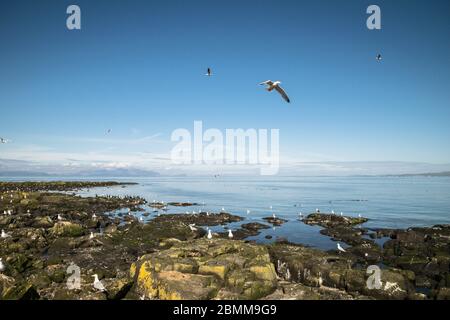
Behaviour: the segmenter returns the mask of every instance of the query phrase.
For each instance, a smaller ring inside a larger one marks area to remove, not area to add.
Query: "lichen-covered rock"
[[[265,247],[244,243],[239,241],[198,239],[193,241],[176,244],[169,249],[141,257],[130,269],[130,274],[136,281],[138,293],[153,299],[214,299],[220,290],[231,292],[241,299],[257,299],[268,295],[276,288],[277,278],[275,270]]]
[[[305,218],[303,220],[304,223],[310,225],[319,225],[325,228],[328,228],[340,226],[353,226],[357,225],[362,224],[368,221],[368,219],[363,217],[355,217],[343,216],[332,214],[313,213],[309,215]]]
[[[33,285],[28,283],[27,283],[22,284],[17,286],[14,286],[4,291],[2,299],[6,300],[35,300],[39,299],[39,295]]]
[[[317,287],[324,286],[346,291],[350,293],[361,294],[380,299],[406,299],[412,297],[415,292],[413,284],[414,280],[414,273],[393,269],[387,269],[381,270],[381,287],[377,289],[369,289],[367,282],[369,276],[364,269],[358,268],[357,259],[352,256],[346,256],[336,255],[305,247],[286,244],[275,244],[268,247],[273,260],[277,267],[277,271],[280,277],[286,280],[301,283],[308,286]]]
[[[61,221],[57,223],[56,223],[51,230],[51,232],[54,236],[67,237],[76,237],[81,236],[84,234],[84,230],[82,226],[79,224],[67,221]]]

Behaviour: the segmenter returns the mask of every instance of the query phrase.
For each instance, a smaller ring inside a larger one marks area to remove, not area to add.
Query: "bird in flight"
[[[211,68],[208,67],[207,69],[207,73],[204,75],[208,76],[212,76],[212,72]]]
[[[379,54],[376,56],[376,60],[379,62],[381,62],[382,58],[381,54]]]
[[[262,85],[266,85],[266,89],[270,92],[271,91],[274,89],[283,97],[286,102],[290,103],[290,99],[286,93],[283,88],[280,87],[281,82],[280,81],[276,81],[274,82],[270,80],[268,80],[259,84]]]
[[[0,138],[0,142],[1,144],[5,144],[9,142],[9,140],[2,138]]]

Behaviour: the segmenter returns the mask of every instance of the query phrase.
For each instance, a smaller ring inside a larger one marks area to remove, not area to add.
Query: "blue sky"
[[[138,1],[92,0],[62,1],[27,1],[19,0],[0,3],[0,111],[0,136],[11,140],[10,144],[0,145],[0,158],[69,165],[90,163],[108,166],[134,166],[161,169],[171,167],[167,159],[173,145],[170,141],[171,132],[178,128],[192,129],[194,120],[202,120],[205,128],[280,128],[281,159],[286,165],[301,162],[352,162],[385,161],[450,164],[450,2],[445,0],[347,1],[215,1]],[[69,31],[66,27],[66,7],[71,4],[80,5],[82,13],[82,31]],[[267,93],[258,83],[268,79],[281,80],[293,103],[287,104],[275,93]],[[368,30],[366,8],[372,4],[380,5],[382,12],[382,30]],[[212,67],[215,74],[211,79],[203,76],[208,65]],[[380,52],[384,60],[378,64],[374,57]]]

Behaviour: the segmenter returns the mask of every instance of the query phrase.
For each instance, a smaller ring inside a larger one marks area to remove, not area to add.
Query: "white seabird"
[[[89,238],[92,239],[95,237],[93,232],[92,231]]]
[[[338,251],[342,252],[346,252],[347,251],[343,248],[342,247],[339,242],[338,244],[337,242],[337,247]]]
[[[207,238],[210,239],[212,239],[212,235],[211,230],[208,230]]]
[[[93,275],[94,279],[94,283],[93,284],[94,288],[98,289],[98,290],[103,292],[107,290],[105,288],[104,286],[100,280],[99,279],[97,274],[95,274]]]
[[[189,227],[192,232],[198,231],[197,230],[197,228],[195,228],[195,224],[189,224]]]
[[[2,239],[10,237],[9,233],[8,235],[2,228],[1,233],[1,238],[4,238]]]
[[[63,220],[62,216],[59,214],[58,213],[57,218],[60,222],[61,221]]]
[[[379,62],[381,62],[382,58],[381,54],[379,54],[376,56],[376,60]]]
[[[5,144],[9,142],[10,141],[4,138],[0,138],[0,142],[1,144]]]
[[[5,269],[5,265],[3,263],[2,258],[0,258],[0,272],[3,272]]]
[[[96,219],[97,217],[95,213],[92,215],[92,219]]]
[[[281,82],[280,81],[276,81],[274,82],[270,80],[268,80],[259,84],[268,86],[266,88],[269,92],[273,90],[274,89],[279,92],[279,93],[283,98],[286,102],[290,103],[290,100],[284,89],[280,87]]]
[[[247,210],[247,214],[250,214],[251,211],[249,210]]]
[[[228,238],[232,239],[234,237],[231,229],[229,230],[228,231]]]

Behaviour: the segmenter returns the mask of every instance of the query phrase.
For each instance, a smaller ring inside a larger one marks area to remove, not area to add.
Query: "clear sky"
[[[51,0],[30,1],[19,0],[0,2],[0,137],[10,139],[11,143],[0,145],[0,158],[72,165],[79,163],[101,163],[114,166],[168,167],[167,158],[173,145],[170,141],[171,132],[178,128],[192,129],[194,120],[202,120],[205,128],[280,128],[281,158],[286,163],[340,161],[405,161],[450,164],[450,4],[449,0],[341,1],[194,0],[188,1]],[[82,13],[82,30],[70,31],[66,28],[66,8],[71,4],[80,5]],[[267,79],[280,80],[293,101],[288,105],[275,92],[269,93],[257,84]],[[368,30],[366,8],[372,4],[380,5],[382,14],[382,30]],[[214,76],[210,78],[204,76],[207,66],[213,68]],[[374,59],[379,52],[383,57],[381,64]]]

